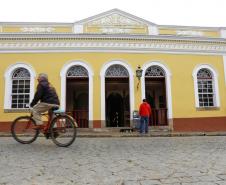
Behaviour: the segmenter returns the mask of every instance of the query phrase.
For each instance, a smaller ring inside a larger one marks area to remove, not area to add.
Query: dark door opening
[[[130,113],[129,92],[129,78],[106,78],[105,81],[106,85],[105,83],[106,107],[106,126],[109,127],[129,127],[130,125]]]
[[[79,127],[82,128],[88,128],[88,109],[89,102],[88,100],[89,96],[88,83],[89,85],[88,78],[67,78],[66,93],[66,110],[77,122]]]
[[[156,126],[165,125],[169,124],[167,122],[167,113],[166,98],[165,79],[166,78],[158,78],[146,77],[145,80],[145,84],[146,98],[149,104],[151,105],[152,109],[152,116],[150,117],[150,121],[149,125]]]
[[[108,96],[107,101],[107,116],[108,120],[107,125],[109,127],[122,127],[124,122],[124,117],[123,104],[123,100],[121,95],[117,93],[112,93]]]

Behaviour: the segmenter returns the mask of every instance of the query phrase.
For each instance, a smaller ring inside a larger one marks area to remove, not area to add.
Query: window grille
[[[155,65],[150,67],[145,71],[145,77],[165,77],[165,73],[163,69],[160,67]]]
[[[24,68],[20,68],[15,70],[12,76],[12,95],[11,108],[29,108],[30,96],[30,74],[28,70]]]
[[[111,66],[107,69],[107,70],[105,74],[105,77],[129,77],[129,74],[127,70],[124,66],[116,64]]]
[[[213,83],[213,78],[211,72],[207,69],[200,69],[197,74],[198,92],[199,102],[199,106],[202,107],[213,107],[214,105],[214,99],[215,97]]]
[[[67,77],[88,77],[88,73],[87,69],[82,66],[78,65],[74,66],[73,66],[68,70],[67,75]]]

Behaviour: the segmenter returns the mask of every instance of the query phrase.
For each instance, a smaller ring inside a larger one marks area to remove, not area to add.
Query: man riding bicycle
[[[59,112],[52,112],[59,108],[59,100],[56,92],[54,87],[48,82],[48,77],[45,73],[38,74],[38,81],[37,90],[35,94],[34,98],[30,105],[30,106],[34,108],[30,111],[33,113],[29,116],[21,116],[17,118],[12,122],[11,129],[12,135],[15,140],[23,144],[30,144],[36,140],[40,132],[44,134],[47,139],[51,138],[52,140],[57,146],[64,147],[70,146],[74,141],[76,137],[76,129],[77,125],[74,119],[70,116],[65,113]],[[48,120],[46,124],[42,124],[41,116],[45,111],[49,111],[49,116],[47,116]],[[51,117],[54,116],[54,119]],[[23,137],[28,136],[30,137]]]
[[[37,89],[34,97],[30,105],[32,108],[31,113],[32,111],[33,118],[38,126],[42,125],[41,113],[43,113],[50,110],[51,109],[58,109],[60,104],[58,96],[54,87],[49,83],[47,74],[43,73],[40,73],[37,78],[38,82]]]

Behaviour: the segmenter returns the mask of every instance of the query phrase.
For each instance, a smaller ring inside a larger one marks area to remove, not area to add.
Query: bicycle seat
[[[54,111],[59,109],[59,107],[57,106],[53,107],[52,106],[51,110]]]
[[[65,111],[61,109],[56,109],[58,110],[53,110],[53,113],[59,114],[60,113],[64,113]]]

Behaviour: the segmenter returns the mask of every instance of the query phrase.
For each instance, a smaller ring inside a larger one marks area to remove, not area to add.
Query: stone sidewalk
[[[59,148],[49,140],[47,140],[42,137],[30,145],[23,145],[18,143],[9,137],[4,137],[0,138],[0,185],[91,185],[226,185],[226,136],[212,136],[198,137],[131,137],[91,138],[77,138],[74,144],[67,148]]]

